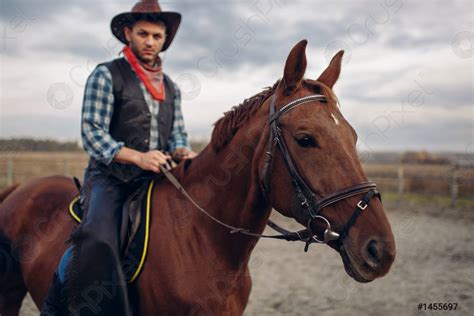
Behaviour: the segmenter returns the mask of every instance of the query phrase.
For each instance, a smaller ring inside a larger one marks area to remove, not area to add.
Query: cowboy
[[[126,46],[122,50],[124,57],[97,66],[87,80],[83,102],[81,130],[83,147],[90,156],[89,164],[85,170],[82,194],[85,201],[85,216],[81,224],[71,236],[72,245],[66,250],[53,277],[53,282],[42,309],[42,315],[66,315],[70,314],[85,315],[131,315],[132,311],[128,298],[126,281],[121,267],[120,232],[123,204],[132,185],[139,179],[144,179],[160,171],[159,167],[172,157],[177,160],[193,158],[196,154],[190,149],[181,111],[180,90],[163,71],[159,53],[168,49],[179,27],[181,15],[175,12],[162,12],[157,0],[142,0],[135,5],[131,12],[125,12],[114,17],[111,24],[112,34]]]

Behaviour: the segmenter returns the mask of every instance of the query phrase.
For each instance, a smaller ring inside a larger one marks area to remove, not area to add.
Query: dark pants
[[[121,181],[114,177],[106,175],[100,171],[86,169],[83,187],[88,201],[84,219],[72,236],[72,245],[64,254],[58,267],[53,286],[49,293],[42,311],[42,315],[131,315],[131,309],[127,293],[127,283],[122,272],[121,261],[121,234],[123,205],[128,194],[130,185]],[[56,292],[61,292],[66,298],[66,304],[59,304],[57,298],[53,298],[55,285],[63,289],[56,288]],[[64,309],[55,311],[54,304]]]

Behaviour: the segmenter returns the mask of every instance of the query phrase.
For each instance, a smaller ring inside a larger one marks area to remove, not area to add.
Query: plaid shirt
[[[90,156],[107,165],[111,163],[116,154],[124,147],[124,142],[113,139],[109,132],[109,128],[112,117],[114,101],[112,76],[108,68],[104,65],[96,68],[89,77],[86,84],[82,110],[82,116],[81,131],[83,147]],[[174,118],[173,127],[169,141],[169,149],[172,153],[176,148],[185,147],[190,149],[181,109],[181,94],[178,86],[174,83],[176,94],[174,102]],[[158,123],[157,119],[159,110],[159,101],[155,100],[146,89],[143,83],[139,80],[137,75],[146,103],[152,115],[151,119],[150,138],[150,150],[159,148],[159,138]]]

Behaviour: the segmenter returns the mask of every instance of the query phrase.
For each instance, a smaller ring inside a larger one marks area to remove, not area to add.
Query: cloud
[[[53,115],[16,115],[14,116],[2,116],[0,120],[0,132],[3,137],[25,137],[48,138],[63,140],[78,140],[77,134],[80,130],[80,117],[75,116]]]
[[[163,57],[165,70],[182,87],[184,115],[190,136],[208,137],[215,121],[227,110],[271,84],[282,75],[285,60],[292,46],[304,37],[309,40],[307,78],[317,78],[338,50],[345,49],[342,74],[335,90],[343,105],[343,112],[362,133],[369,133],[374,119],[387,112],[400,120],[394,113],[407,110],[403,130],[394,128],[390,143],[376,144],[385,149],[392,147],[463,148],[463,144],[472,141],[473,102],[472,59],[469,55],[469,43],[473,44],[472,1],[432,1],[428,3],[404,0],[316,1],[262,0],[242,1],[206,1],[160,2],[163,9],[181,12],[184,19],[174,43]],[[0,29],[5,33],[0,39],[1,66],[0,107],[1,136],[22,135],[39,135],[79,137],[79,122],[84,81],[98,63],[116,58],[122,45],[111,36],[110,21],[114,15],[129,10],[135,1],[25,1],[2,0],[0,14]],[[58,87],[65,87],[56,91],[60,100],[68,90],[73,95],[65,109],[58,109],[51,105],[47,94]],[[434,137],[440,126],[449,131],[438,138]],[[60,117],[68,124],[59,123]],[[414,105],[422,100],[421,106]]]
[[[113,3],[113,1],[103,1],[79,0],[58,1],[50,0],[37,1],[25,0],[4,0],[1,5],[0,18],[8,21],[12,21],[19,17],[31,20],[45,20],[62,15],[67,16],[72,19],[76,18],[74,14],[79,11],[88,12],[88,16],[92,19],[95,18],[102,17],[106,14],[107,10]]]
[[[358,149],[366,151],[375,151],[380,149],[391,150],[416,150],[459,151],[464,152],[472,143],[472,132],[474,127],[472,117],[456,118],[448,118],[440,120],[408,123],[401,125],[397,125],[381,119],[360,125],[356,127],[359,136]],[[434,124],[437,128],[436,130],[432,129]]]

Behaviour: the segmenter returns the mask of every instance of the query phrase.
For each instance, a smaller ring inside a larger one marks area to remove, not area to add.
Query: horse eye
[[[308,135],[305,135],[305,136],[297,138],[296,140],[298,144],[302,147],[307,148],[315,147],[319,147],[315,139],[312,137]]]

